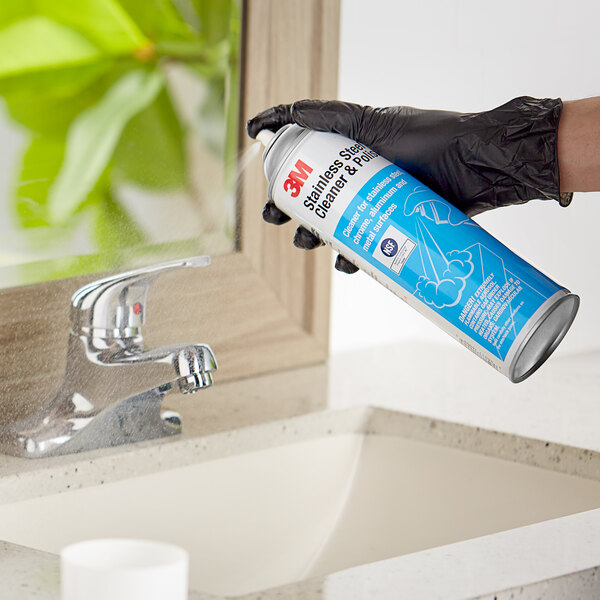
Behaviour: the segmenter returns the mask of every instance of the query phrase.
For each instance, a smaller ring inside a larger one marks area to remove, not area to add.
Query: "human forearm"
[[[600,191],[600,97],[565,102],[561,116],[558,134],[558,150],[561,192],[577,192]]]

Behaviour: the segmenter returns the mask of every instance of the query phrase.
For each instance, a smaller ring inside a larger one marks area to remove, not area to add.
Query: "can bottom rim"
[[[578,310],[580,302],[579,298],[576,294],[567,293],[556,301],[549,310],[545,312],[532,328],[518,349],[508,378],[514,383],[518,383],[526,379],[532,374],[545,362],[558,346],[566,334],[574,320]]]

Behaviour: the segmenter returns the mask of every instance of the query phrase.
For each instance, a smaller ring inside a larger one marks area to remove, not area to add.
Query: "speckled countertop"
[[[459,347],[416,344],[378,348],[334,357],[328,364],[222,384],[168,406],[183,413],[185,429],[181,438],[37,461],[0,456],[0,504],[92,485],[274,445],[325,434],[334,426],[346,431],[371,430],[423,440],[600,480],[600,352],[554,358],[529,380],[515,386]],[[381,561],[244,597],[248,599],[316,599],[400,598],[423,599],[600,598],[600,509]],[[0,547],[0,596],[1,600],[59,599],[57,556],[1,542]],[[190,592],[193,600],[208,600],[211,596]],[[344,410],[343,418],[332,419],[330,411]],[[361,408],[370,405],[389,409],[377,412]]]

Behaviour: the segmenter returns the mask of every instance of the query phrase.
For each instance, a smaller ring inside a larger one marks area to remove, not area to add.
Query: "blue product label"
[[[335,229],[334,237],[367,261],[380,272],[425,304],[495,356],[503,361],[515,339],[525,324],[542,304],[562,288],[509,250],[463,213],[395,165],[389,165],[378,172],[363,186],[346,208]]]

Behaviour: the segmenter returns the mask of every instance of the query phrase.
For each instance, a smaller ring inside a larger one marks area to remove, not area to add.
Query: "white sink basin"
[[[0,506],[0,539],[55,553],[73,541],[101,537],[131,537],[164,540],[181,545],[191,551],[191,589],[219,595],[244,594],[386,558],[600,507],[600,482],[593,481],[447,447],[386,435],[360,433],[324,435],[318,438],[199,463],[153,474]]]

